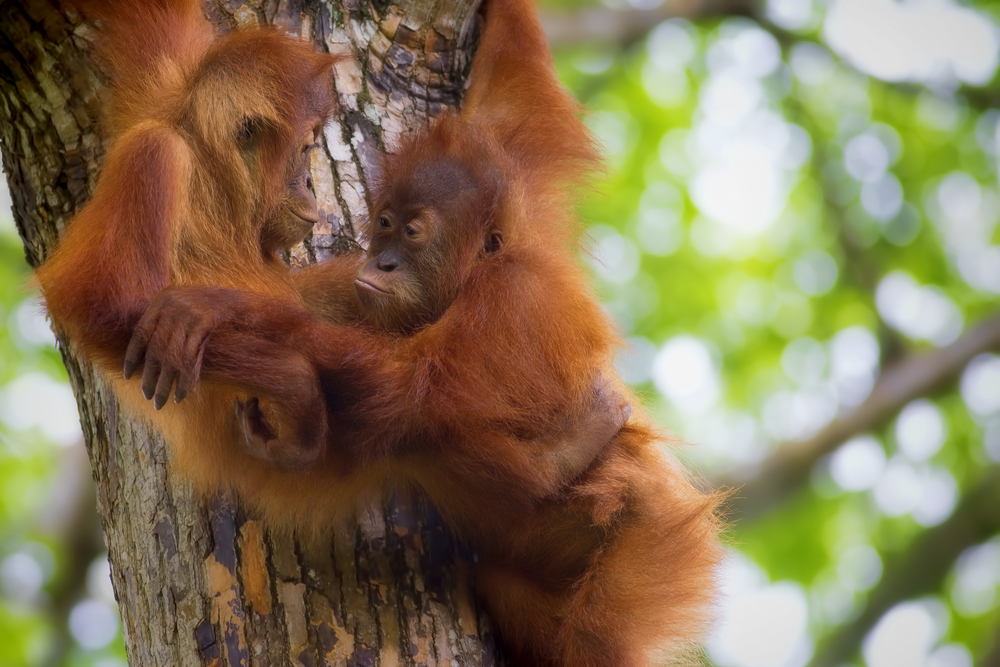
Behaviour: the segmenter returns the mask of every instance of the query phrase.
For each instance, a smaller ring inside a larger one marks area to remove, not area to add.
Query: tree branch
[[[752,479],[736,477],[725,480],[725,484],[742,488],[730,503],[732,519],[744,522],[758,518],[783,502],[808,482],[812,469],[819,460],[834,450],[847,439],[881,425],[914,399],[925,396],[954,382],[971,359],[985,352],[1000,349],[1000,312],[969,329],[957,340],[947,347],[905,359],[884,371],[866,400],[852,411],[836,419],[811,438],[799,442],[786,444],[758,467]]]
[[[673,18],[686,18],[690,19],[748,13],[754,4],[752,0],[669,0],[658,8],[645,10],[619,10],[607,8],[595,8],[571,13],[548,11],[541,15],[542,24],[552,49],[584,43],[613,43],[628,45],[642,38],[652,27],[665,20]]]
[[[947,521],[922,533],[907,551],[887,560],[881,582],[870,594],[863,612],[854,620],[841,628],[820,646],[810,667],[832,667],[849,662],[854,657],[870,628],[897,602],[938,591],[955,561],[965,549],[989,538],[1000,530],[1000,466],[995,465],[988,468],[982,478],[964,495],[955,511]]]

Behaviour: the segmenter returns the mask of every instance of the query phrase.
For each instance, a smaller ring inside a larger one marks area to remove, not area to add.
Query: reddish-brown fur
[[[50,315],[81,353],[102,369],[122,402],[135,414],[152,420],[170,441],[178,467],[189,472],[206,493],[226,486],[226,471],[236,465],[265,477],[273,466],[248,452],[233,410],[237,398],[287,391],[295,410],[322,409],[318,385],[305,383],[303,372],[288,377],[288,386],[260,380],[275,374],[264,346],[249,346],[243,353],[259,355],[258,375],[240,388],[214,383],[190,398],[183,410],[152,411],[140,392],[140,382],[122,380],[122,361],[135,325],[155,295],[167,285],[220,285],[271,295],[287,303],[304,304],[287,269],[274,252],[301,240],[311,227],[292,212],[310,214],[316,203],[307,187],[303,143],[327,120],[334,104],[330,67],[338,60],[272,28],[246,28],[216,39],[198,0],[72,0],[72,7],[97,24],[96,55],[112,81],[105,97],[103,127],[108,150],[92,200],[69,223],[58,246],[36,274]]]
[[[648,666],[655,651],[674,658],[701,638],[714,590],[714,571],[720,556],[715,495],[703,495],[662,451],[657,432],[643,417],[619,409],[623,386],[605,387],[619,341],[579,268],[571,189],[595,163],[593,143],[556,78],[531,0],[491,0],[463,114],[446,116],[386,158],[373,201],[370,258],[346,257],[288,276],[273,257],[275,227],[264,224],[288,186],[295,133],[324,115],[314,73],[330,62],[274,32],[254,30],[213,41],[190,3],[129,1],[105,16],[106,60],[119,81],[108,118],[112,144],[93,202],[71,223],[61,247],[38,273],[53,317],[88,356],[113,373],[121,363],[131,331],[139,331],[128,358],[143,362],[146,390],[164,398],[177,374],[181,385],[205,380],[182,404],[156,413],[143,407],[136,382],[114,381],[125,403],[152,416],[171,444],[174,464],[208,493],[221,487],[236,491],[273,526],[321,529],[351,510],[358,498],[387,486],[420,488],[481,555],[477,586],[517,664],[556,667]],[[355,289],[354,276],[367,277],[389,241],[379,237],[379,214],[388,211],[400,225],[413,218],[433,240],[411,258],[417,279],[387,304]],[[294,130],[263,147],[243,170],[239,151],[226,142],[249,109],[271,103]],[[151,39],[113,17],[165,11]],[[200,97],[191,88],[217,69],[237,82]],[[250,64],[251,44],[281,66],[258,73]],[[274,461],[312,464],[294,471],[274,466]],[[280,76],[287,70],[304,72],[304,83]],[[235,397],[250,398],[233,418]]]
[[[345,495],[336,490],[376,471],[398,487],[417,487],[428,494],[445,517],[481,554],[477,586],[517,664],[551,667],[637,667],[651,664],[655,654],[673,660],[699,640],[708,619],[719,558],[717,495],[700,493],[661,448],[659,433],[642,417],[633,415],[616,434],[596,442],[585,437],[595,413],[616,412],[613,397],[627,390],[593,389],[613,373],[612,357],[620,342],[579,269],[571,190],[596,161],[593,143],[557,78],[531,0],[489,0],[483,37],[472,72],[472,84],[462,115],[448,114],[385,158],[372,202],[368,257],[339,258],[302,273],[297,282],[310,305],[327,323],[292,305],[228,289],[169,289],[160,294],[138,328],[139,345],[182,375],[242,384],[259,374],[259,352],[279,361],[273,380],[284,387],[297,372],[318,380],[324,390],[326,416],[295,411],[274,398],[246,419],[250,446],[312,452],[317,443],[284,439],[289,423],[317,419],[330,435],[317,462],[303,471],[234,475],[229,483],[276,525],[308,525],[341,512]],[[212,329],[203,346],[204,367],[172,341],[177,331]],[[402,236],[403,225],[414,226],[413,241]]]

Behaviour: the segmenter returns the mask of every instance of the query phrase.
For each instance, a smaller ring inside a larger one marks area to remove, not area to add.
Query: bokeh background
[[[628,340],[619,367],[661,423],[688,443],[679,455],[710,481],[741,486],[731,502],[736,522],[727,534],[732,554],[722,577],[725,595],[705,660],[721,667],[997,667],[1000,663],[1000,192],[997,164],[1000,153],[1000,7],[997,2],[938,0],[606,0],[604,4],[551,0],[543,6],[561,77],[589,110],[588,122],[604,146],[609,166],[581,205],[591,251],[584,255],[605,306]],[[0,628],[0,665],[123,665],[125,658],[73,395],[29,277],[4,190],[0,195]]]

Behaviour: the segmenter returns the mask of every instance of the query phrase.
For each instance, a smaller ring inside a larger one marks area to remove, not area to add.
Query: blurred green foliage
[[[865,346],[838,346],[850,331],[876,344],[873,372],[950,343],[967,327],[999,311],[1000,263],[997,197],[997,113],[989,103],[997,88],[880,81],[843,62],[824,42],[820,9],[813,6],[814,20],[796,32],[743,17],[669,22],[633,45],[576,45],[556,53],[562,78],[578,94],[609,157],[609,172],[581,207],[590,227],[592,262],[601,298],[632,345],[622,364],[661,421],[696,446],[681,453],[711,479],[750,471],[784,442],[802,440],[865,397],[865,387],[838,386],[838,368],[864,356]],[[912,549],[921,535],[950,518],[962,497],[1000,463],[1000,387],[995,356],[984,356],[993,378],[977,385],[970,369],[956,385],[907,406],[900,417],[891,410],[855,451],[866,451],[868,469],[850,468],[846,448],[818,461],[810,484],[777,510],[731,530],[736,572],[760,577],[751,587],[736,586],[708,655],[722,665],[804,665],[812,652],[820,665],[829,640],[856,619],[892,564],[922,561]],[[996,633],[1000,616],[1000,540],[969,543],[941,586],[893,601],[918,603],[893,610],[904,634],[880,631],[842,658],[875,667],[887,665],[971,665],[997,659]],[[797,638],[772,627],[795,624],[800,614],[774,601],[806,600],[806,626]],[[738,616],[754,604],[758,615],[775,615],[771,626]],[[895,662],[886,662],[883,650],[901,641]],[[759,217],[752,208],[768,209],[767,188],[778,205]],[[754,653],[753,644],[770,643],[772,650]],[[718,203],[732,197],[744,210]],[[843,485],[844,470],[860,474]],[[902,644],[925,645],[909,654]],[[707,350],[709,366],[696,361]],[[981,5],[996,16],[995,3]]]

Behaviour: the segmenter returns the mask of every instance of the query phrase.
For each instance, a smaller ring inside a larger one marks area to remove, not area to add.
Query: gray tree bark
[[[159,434],[123,413],[102,377],[74,355],[72,341],[62,339],[59,345],[76,395],[97,490],[97,504],[109,550],[114,588],[121,608],[126,647],[132,665],[459,665],[472,667],[504,664],[491,632],[472,595],[472,561],[426,504],[400,501],[369,509],[352,528],[318,545],[266,530],[226,497],[201,501],[184,481],[168,474],[170,454]],[[317,0],[220,0],[206,3],[206,12],[221,32],[254,22],[279,24],[326,50],[350,50],[357,58],[338,67],[336,79],[342,112],[312,164],[317,197],[325,216],[310,239],[287,258],[292,266],[306,264],[352,246],[357,222],[365,213],[365,181],[379,147],[388,146],[461,98],[475,40],[477,0],[404,0],[395,5],[371,0],[345,0],[343,5]],[[54,0],[0,2],[0,148],[28,264],[36,268],[52,250],[65,224],[86,201],[97,177],[103,146],[97,119],[103,77],[89,58],[89,29],[57,9]]]

